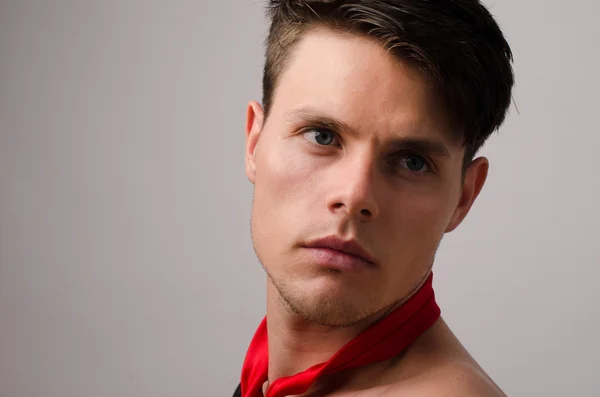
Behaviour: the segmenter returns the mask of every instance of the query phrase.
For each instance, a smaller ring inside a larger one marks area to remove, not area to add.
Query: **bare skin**
[[[373,364],[356,371],[341,373],[332,378],[321,380],[306,396],[384,396],[464,396],[506,396],[469,354],[455,337],[441,318],[433,327],[399,357],[382,363]]]
[[[431,269],[437,247],[443,235],[455,229],[468,213],[487,177],[488,161],[482,157],[474,160],[462,177],[464,149],[427,79],[414,68],[389,54],[375,41],[322,28],[312,28],[299,42],[279,79],[268,118],[258,102],[253,101],[248,105],[246,129],[246,174],[255,186],[252,217],[252,236],[255,250],[267,274],[267,309],[269,344],[269,382],[297,373],[328,359],[345,344],[369,326],[403,303],[423,281]],[[398,358],[320,379],[304,396],[504,396],[463,347],[441,319]],[[376,259],[376,265],[369,269],[333,271],[312,261],[304,245],[310,240],[331,235],[355,240]]]

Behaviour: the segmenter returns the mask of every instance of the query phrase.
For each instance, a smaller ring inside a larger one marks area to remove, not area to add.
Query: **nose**
[[[347,159],[336,164],[336,170],[333,174],[333,182],[330,184],[329,195],[327,199],[327,206],[332,213],[337,213],[344,212],[354,217],[363,222],[373,220],[379,216],[380,209],[376,194],[377,172],[371,155],[364,155],[359,158]]]

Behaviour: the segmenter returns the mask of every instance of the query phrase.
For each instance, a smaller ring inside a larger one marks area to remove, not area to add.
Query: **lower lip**
[[[355,271],[362,270],[373,267],[373,263],[359,257],[343,252],[328,248],[310,248],[306,247],[307,250],[312,259],[318,264],[325,267],[333,269]]]

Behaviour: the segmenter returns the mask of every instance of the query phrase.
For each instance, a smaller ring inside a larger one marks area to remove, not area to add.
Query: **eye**
[[[405,169],[414,173],[422,173],[431,172],[432,170],[426,158],[417,154],[411,153],[406,154],[399,154],[394,161],[394,165],[396,165],[400,168]]]
[[[337,138],[336,133],[333,132],[326,129],[314,128],[302,133],[306,138],[312,142],[320,146],[330,146],[333,141]]]

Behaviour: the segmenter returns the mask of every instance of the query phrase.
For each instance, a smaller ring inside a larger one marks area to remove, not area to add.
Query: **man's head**
[[[279,295],[290,308],[313,322],[331,325],[347,325],[384,310],[404,299],[428,272],[443,234],[456,228],[464,218],[485,182],[488,166],[486,158],[472,159],[485,140],[503,121],[510,102],[513,79],[510,48],[487,10],[477,0],[272,1],[270,7],[271,26],[267,42],[267,56],[263,79],[263,108],[256,101],[249,104],[247,121],[246,172],[255,187],[252,223],[252,233],[255,250]],[[372,266],[349,271],[317,263],[308,242],[331,235],[358,242],[374,259]]]

